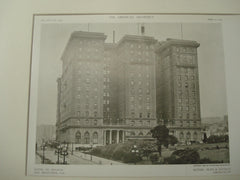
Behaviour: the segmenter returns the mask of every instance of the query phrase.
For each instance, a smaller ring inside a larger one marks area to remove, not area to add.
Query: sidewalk
[[[67,164],[79,164],[79,165],[83,164],[87,164],[104,165],[119,165],[124,164],[119,162],[111,160],[110,160],[103,158],[95,156],[89,155],[91,154],[86,154],[78,151],[74,151],[73,154],[74,155],[71,155],[71,151],[69,151],[67,156],[65,158],[65,162],[66,160]],[[52,163],[56,163],[57,161],[57,155],[56,155],[54,150],[46,150],[44,154],[45,154],[45,158],[50,160]],[[35,162],[40,164],[42,161],[40,160],[39,162],[40,157],[37,155],[36,154],[37,161]],[[63,161],[63,157],[61,155],[59,158],[60,163],[64,162]],[[38,153],[42,153],[40,150]]]
[[[73,154],[78,157],[86,160],[89,160],[95,163],[95,164],[104,165],[124,165],[122,164],[127,165],[125,164],[120,162],[107,159],[100,157],[95,156],[88,154],[83,153],[78,151],[74,151],[74,153]]]

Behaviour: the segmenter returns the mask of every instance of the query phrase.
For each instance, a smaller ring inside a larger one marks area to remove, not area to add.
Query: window
[[[193,113],[193,118],[196,118],[197,116],[197,114],[195,113]]]
[[[198,134],[196,133],[198,132],[194,132],[193,137],[194,141],[197,141]]]
[[[142,118],[142,113],[139,113],[139,118]]]
[[[146,108],[148,110],[150,110],[150,106],[148,102]]]
[[[93,134],[93,144],[98,144],[98,134],[99,133],[95,132]]]
[[[180,121],[180,127],[183,127],[183,121]]]
[[[90,144],[90,136],[89,132],[85,132],[84,137],[84,144]]]
[[[191,138],[191,133],[189,131],[186,135],[187,140],[190,140]]]
[[[193,82],[192,84],[192,88],[194,89],[195,88],[195,84]]]
[[[148,126],[150,126],[151,122],[150,124],[150,120],[147,121]]]
[[[131,117],[134,118],[135,114],[134,112],[131,112]]]
[[[89,115],[89,112],[87,110],[85,113],[86,117],[90,116]]]
[[[179,110],[181,113],[182,109],[182,106],[179,106]]]
[[[80,117],[80,111],[77,111],[77,116]]]
[[[135,122],[135,121],[132,120],[131,122],[131,126],[134,126]]]
[[[147,116],[147,118],[150,118],[150,113],[148,113]]]
[[[146,94],[150,95],[148,94],[150,94],[150,90],[148,89],[147,88]]]
[[[179,139],[182,140],[184,139],[184,135],[182,131],[179,136]]]
[[[179,113],[179,118],[182,118],[182,113]]]
[[[182,91],[180,89],[178,92],[179,97],[180,96],[182,95]]]
[[[192,91],[192,95],[194,98],[195,94],[195,91]]]
[[[78,130],[75,134],[75,143],[80,143],[81,139],[81,134]]]
[[[97,117],[97,112],[95,110],[94,115],[94,117]]]

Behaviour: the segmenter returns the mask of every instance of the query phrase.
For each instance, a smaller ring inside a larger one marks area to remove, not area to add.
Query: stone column
[[[116,133],[116,137],[117,135],[116,140],[117,145],[119,142],[119,130],[116,130],[117,134]]]
[[[106,145],[106,130],[103,130],[103,145]]]
[[[109,130],[109,144],[112,144],[112,130]]]
[[[122,134],[122,143],[124,143],[125,137],[125,131],[123,129]]]

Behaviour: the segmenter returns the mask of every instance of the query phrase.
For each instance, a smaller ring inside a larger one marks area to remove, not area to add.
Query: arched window
[[[80,143],[81,141],[81,134],[78,130],[75,135],[75,143]]]
[[[197,132],[194,132],[193,137],[194,141],[197,141],[198,137],[197,139],[198,135]]]
[[[84,144],[90,144],[90,136],[89,132],[85,132],[84,137]]]
[[[98,144],[98,134],[99,133],[95,132],[93,134],[93,144]]]
[[[190,140],[191,138],[191,133],[189,131],[186,135],[187,140]]]
[[[182,131],[179,136],[179,139],[182,140],[184,139],[184,135]]]

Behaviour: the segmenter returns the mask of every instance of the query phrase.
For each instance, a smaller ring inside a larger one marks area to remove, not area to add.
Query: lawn
[[[211,160],[212,161],[218,161],[224,163],[228,163],[229,161],[229,152],[228,143],[216,143],[212,144],[201,144],[183,145],[171,146],[168,148],[162,148],[162,158],[166,158],[170,157],[172,153],[176,150],[182,149],[186,149],[187,148],[196,150],[199,154],[200,155],[200,159],[202,159],[206,158]],[[146,146],[142,146],[142,142],[127,142],[123,144],[114,144],[106,146],[95,148],[93,151],[93,155],[103,157],[105,158],[123,162],[124,157],[126,154],[125,160],[129,158],[131,158],[131,149],[135,143],[140,149],[145,147]],[[144,157],[143,156],[142,161],[137,162],[137,164],[151,164],[150,158]],[[132,164],[133,163],[125,161],[127,162],[124,163],[128,163]]]

